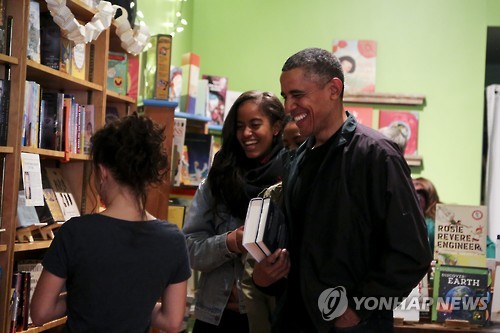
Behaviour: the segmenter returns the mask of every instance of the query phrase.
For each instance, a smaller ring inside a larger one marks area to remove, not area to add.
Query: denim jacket
[[[218,213],[214,214],[212,207],[214,198],[206,181],[203,181],[197,190],[187,214],[183,231],[186,236],[190,256],[191,268],[201,272],[195,299],[195,318],[214,325],[218,325],[231,293],[232,288],[235,282],[238,290],[240,313],[246,313],[243,296],[240,283],[244,267],[242,261],[241,255],[230,252],[226,244],[227,233],[244,224],[243,220],[230,215],[226,207],[220,207]]]

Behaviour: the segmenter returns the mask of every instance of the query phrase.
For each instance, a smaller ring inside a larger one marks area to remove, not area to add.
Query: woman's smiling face
[[[240,105],[237,112],[237,131],[236,135],[239,142],[247,157],[253,159],[258,159],[267,155],[271,151],[274,136],[279,133],[279,124],[272,125],[269,118],[259,107],[254,101],[247,101]]]

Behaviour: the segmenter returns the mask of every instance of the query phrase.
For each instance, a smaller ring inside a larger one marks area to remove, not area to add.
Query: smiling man
[[[357,123],[355,118],[343,108],[344,77],[340,61],[328,51],[316,47],[301,51],[290,57],[283,66],[280,81],[286,112],[290,114],[304,136],[309,138],[297,151],[296,157],[289,167],[289,174],[284,179],[284,210],[290,230],[290,240],[287,251],[290,261],[290,269],[286,273],[277,274],[278,265],[284,265],[283,260],[277,260],[283,252],[271,255],[256,266],[253,277],[255,284],[262,287],[281,286],[284,291],[281,295],[274,325],[276,332],[335,332],[349,328],[349,332],[393,332],[392,309],[362,309],[356,301],[363,297],[386,298],[399,298],[407,296],[429,270],[431,256],[424,220],[420,210],[410,175],[410,170],[400,150],[392,141],[376,131]],[[332,295],[342,302],[333,302]],[[342,308],[330,308],[336,304]]]

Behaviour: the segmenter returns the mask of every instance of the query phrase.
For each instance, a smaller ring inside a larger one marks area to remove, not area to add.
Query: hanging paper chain
[[[92,20],[83,26],[76,19],[71,11],[66,5],[66,0],[46,0],[48,8],[56,24],[67,33],[67,38],[78,44],[84,44],[97,39],[101,32],[109,28],[117,10],[120,9],[122,14],[114,20],[117,26],[116,32],[121,41],[122,48],[133,55],[138,55],[144,48],[148,42],[150,35],[149,30],[144,23],[138,24],[132,29],[128,20],[128,13],[122,6],[114,5],[107,1],[101,1],[96,8],[97,12],[92,18]]]

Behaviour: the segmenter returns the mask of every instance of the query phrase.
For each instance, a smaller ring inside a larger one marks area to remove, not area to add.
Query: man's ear
[[[339,78],[335,77],[331,79],[332,80],[328,83],[331,85],[331,91],[332,97],[339,98],[340,98],[341,95],[343,91],[344,86],[342,81]]]

